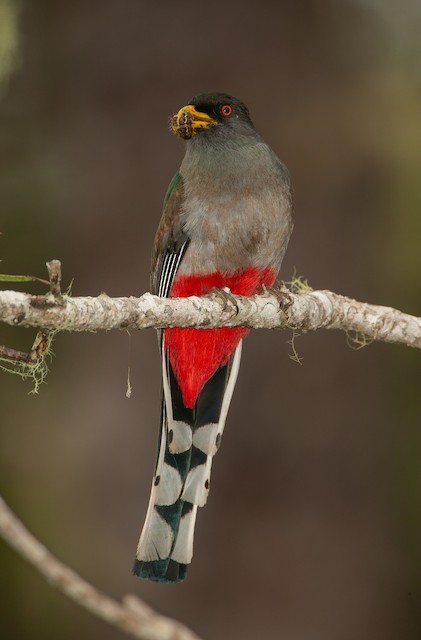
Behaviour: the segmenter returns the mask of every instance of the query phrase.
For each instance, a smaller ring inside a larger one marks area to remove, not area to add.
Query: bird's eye
[[[226,116],[230,116],[231,115],[233,110],[231,106],[228,104],[226,104],[221,107],[221,111],[222,115]]]

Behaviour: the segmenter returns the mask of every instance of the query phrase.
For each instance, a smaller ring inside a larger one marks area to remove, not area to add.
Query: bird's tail
[[[195,521],[198,507],[205,505],[209,491],[212,459],[219,447],[231,398],[237,377],[241,355],[241,341],[227,363],[219,368],[203,387],[193,408],[188,408],[184,405],[181,392],[164,347],[162,348],[163,360],[163,395],[161,427],[157,461],[146,519],[138,545],[133,573],[141,577],[160,582],[179,582],[185,578],[188,565],[192,559]]]

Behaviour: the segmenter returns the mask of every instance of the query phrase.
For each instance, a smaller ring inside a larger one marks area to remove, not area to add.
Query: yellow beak
[[[206,113],[197,111],[193,105],[186,105],[179,110],[171,119],[170,126],[171,131],[184,139],[188,139],[194,136],[198,129],[204,129],[217,124],[217,121],[212,118]]]

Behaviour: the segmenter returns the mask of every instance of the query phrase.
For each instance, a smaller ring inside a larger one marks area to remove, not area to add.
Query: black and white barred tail
[[[192,561],[194,532],[197,508],[205,505],[209,493],[212,459],[219,447],[228,410],[238,373],[241,355],[241,341],[227,364],[217,370],[201,391],[193,410],[184,406],[180,389],[174,375],[163,345],[163,396],[160,438],[157,461],[146,519],[138,544],[133,573],[144,578],[165,583],[182,581],[186,577],[187,565]]]

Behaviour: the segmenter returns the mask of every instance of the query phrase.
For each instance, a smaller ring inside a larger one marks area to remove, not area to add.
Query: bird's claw
[[[224,303],[224,311],[227,307],[228,303],[234,307],[236,311],[237,316],[239,312],[238,304],[236,299],[228,287],[223,288],[213,288],[212,293],[218,296]]]
[[[274,296],[277,300],[279,304],[280,309],[285,310],[289,308],[293,304],[293,300],[291,298],[290,293],[283,282],[280,282],[277,287],[269,288],[262,284],[262,289],[264,292]]]

